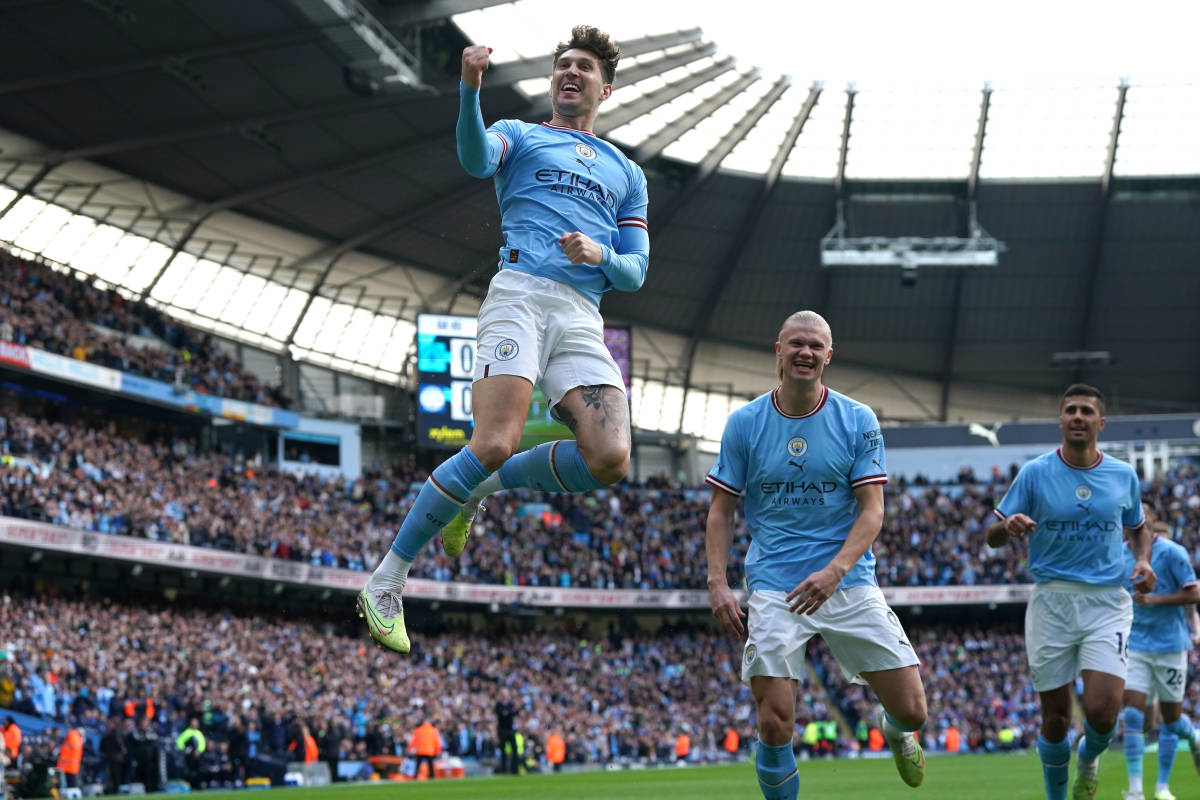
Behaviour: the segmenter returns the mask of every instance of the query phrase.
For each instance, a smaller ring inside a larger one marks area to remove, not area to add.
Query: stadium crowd
[[[85,773],[101,781],[105,753],[117,752],[123,782],[137,777],[150,786],[166,777],[146,754],[175,750],[181,733],[193,726],[210,740],[205,754],[191,762],[178,759],[173,771],[197,785],[233,783],[260,767],[255,760],[301,761],[306,735],[337,774],[337,763],[405,752],[411,730],[429,720],[441,731],[447,754],[499,761],[495,706],[500,696],[513,703],[531,762],[535,762],[548,735],[558,733],[565,739],[568,762],[604,763],[619,759],[672,761],[679,732],[690,733],[698,757],[716,758],[725,731],[736,730],[744,748],[752,739],[755,722],[752,697],[739,680],[740,641],[700,626],[682,624],[652,632],[561,632],[433,633],[417,637],[413,656],[400,660],[372,646],[355,628],[288,616],[284,613],[217,610],[13,589],[0,600],[0,632],[8,660],[0,661],[0,706],[56,722],[58,728],[41,737],[26,737],[25,756],[32,761],[65,730],[77,727],[91,734],[84,756]],[[1036,704],[1017,627],[1002,625],[993,630],[934,624],[909,631],[920,656],[932,714],[922,734],[931,750],[950,747],[949,729],[956,729],[957,750],[984,751],[1026,746],[1036,737]],[[873,727],[878,704],[839,675],[826,646],[816,640],[808,652],[815,669],[853,731],[860,718]],[[831,717],[822,685],[803,685],[795,744],[804,750],[806,725]],[[835,746],[839,753],[855,748],[844,735]],[[105,736],[121,739],[121,748],[104,747]]]
[[[531,746],[556,731],[565,738],[569,761],[604,762],[620,758],[670,760],[680,730],[693,731],[698,746],[711,748],[729,726],[749,734],[754,706],[747,689],[738,687],[739,642],[699,628],[678,627],[661,631],[603,635],[517,632],[489,635],[446,633],[421,636],[412,657],[399,659],[371,645],[353,626],[343,631],[327,623],[289,619],[277,609],[266,615],[137,602],[14,591],[0,599],[0,641],[6,642],[7,661],[0,662],[0,706],[58,722],[62,730],[80,728],[102,738],[111,723],[130,739],[124,767],[135,775],[135,737],[152,737],[169,747],[193,722],[212,741],[191,778],[227,773],[243,777],[252,758],[299,760],[306,728],[326,760],[364,760],[368,755],[403,754],[411,730],[428,719],[442,732],[448,754],[491,758],[498,744],[494,704],[502,693],[514,699],[517,726]],[[89,747],[84,760],[93,773],[100,769],[98,754]],[[26,737],[32,759],[39,740]]]
[[[113,289],[100,289],[94,281],[85,281],[34,262],[0,251],[0,341],[12,342],[190,389],[196,392],[285,408],[290,401],[278,386],[265,384],[216,346],[212,337],[183,325],[144,302],[129,300]],[[141,340],[136,344],[130,341],[131,336]]]
[[[0,449],[8,465],[0,474],[0,514],[50,522],[84,530],[134,536],[358,570],[374,566],[412,502],[425,474],[405,469],[368,471],[354,481],[291,473],[216,451],[203,451],[183,439],[121,435],[113,422],[91,427],[24,416],[11,410],[0,421]],[[524,490],[494,495],[477,521],[466,551],[458,560],[445,557],[435,539],[415,566],[412,577],[493,584],[648,589],[697,588],[705,586],[704,534],[709,492],[660,478],[584,495],[545,495]],[[1005,484],[910,485],[900,479],[888,490],[883,530],[875,546],[879,584],[886,586],[945,585],[1030,582],[1021,547],[991,550],[984,542],[984,526],[994,499],[1004,492]],[[1200,562],[1200,475],[1184,465],[1149,487],[1178,541]],[[730,559],[730,584],[741,583],[746,542],[743,528]]]

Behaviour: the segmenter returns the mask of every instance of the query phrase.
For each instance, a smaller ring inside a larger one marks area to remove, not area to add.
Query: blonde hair
[[[793,324],[809,326],[823,330],[828,340],[828,348],[832,349],[833,341],[831,328],[828,322],[817,312],[810,310],[803,310],[792,313],[784,320],[780,328],[780,334],[788,325]],[[783,365],[781,357],[777,357],[776,371],[778,380],[783,381]],[[777,345],[779,340],[777,335]]]

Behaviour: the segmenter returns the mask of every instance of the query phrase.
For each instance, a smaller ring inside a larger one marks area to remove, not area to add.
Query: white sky
[[[1127,2],[1060,0],[1010,0],[1004,2],[969,0],[912,0],[902,3],[879,0],[743,0],[608,0],[585,9],[555,0],[526,0],[480,12],[486,15],[518,13],[523,31],[552,43],[566,37],[572,25],[583,22],[626,35],[631,26],[653,32],[700,26],[721,51],[736,57],[740,66],[759,66],[768,72],[787,74],[802,82],[818,79],[834,82],[920,79],[935,83],[1048,78],[1195,78],[1200,72],[1194,37],[1200,25],[1200,4],[1191,0]],[[494,46],[503,44],[508,32],[497,25]],[[486,28],[476,40],[485,44]]]

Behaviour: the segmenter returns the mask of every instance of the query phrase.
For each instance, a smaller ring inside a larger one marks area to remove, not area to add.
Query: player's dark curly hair
[[[589,51],[597,57],[602,67],[606,83],[612,84],[620,55],[620,49],[608,34],[592,26],[578,25],[573,28],[571,39],[566,42],[560,42],[555,50],[552,63],[556,64],[561,54],[571,49],[581,49]]]

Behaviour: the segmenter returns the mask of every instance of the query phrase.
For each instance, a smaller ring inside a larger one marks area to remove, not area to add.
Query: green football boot
[[[370,635],[381,646],[401,654],[410,652],[410,641],[406,631],[402,603],[400,595],[389,591],[376,591],[374,603],[368,591],[368,587],[364,587],[357,599],[357,614],[366,621]]]
[[[483,507],[482,503],[471,504],[467,503],[441,531],[443,547],[447,556],[454,558],[459,556],[465,548],[466,541],[470,534],[476,516]]]
[[[1073,789],[1072,800],[1091,800],[1095,797],[1098,786],[1098,778],[1086,778],[1082,776],[1077,776]]]
[[[1176,800],[1176,796],[1168,789],[1164,789],[1164,790],[1156,792],[1153,797],[1153,800]]]
[[[915,733],[906,733],[898,743],[893,743],[890,738],[884,736],[892,752],[897,769],[903,781],[910,787],[917,787],[922,784],[925,774],[925,759],[923,751]],[[881,717],[879,729],[883,730],[883,722]]]

